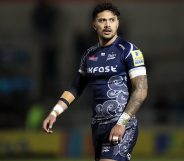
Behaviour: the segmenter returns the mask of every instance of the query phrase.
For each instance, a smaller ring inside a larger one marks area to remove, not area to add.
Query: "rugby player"
[[[116,6],[110,3],[102,3],[95,7],[92,14],[93,23],[93,27],[97,34],[99,41],[97,44],[86,50],[85,54],[82,57],[80,66],[78,72],[78,74],[69,90],[64,91],[57,103],[43,123],[43,129],[48,133],[52,133],[52,127],[56,120],[56,117],[65,111],[73,101],[79,97],[87,84],[92,86],[94,104],[92,112],[92,119],[91,123],[93,142],[95,154],[95,161],[126,161],[130,160],[132,150],[136,142],[138,134],[138,129],[137,120],[135,116],[136,112],[139,110],[147,95],[147,78],[143,55],[141,51],[133,44],[118,36],[119,19],[120,13]]]

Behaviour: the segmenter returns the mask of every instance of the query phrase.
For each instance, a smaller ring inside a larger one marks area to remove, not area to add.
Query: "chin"
[[[103,39],[107,39],[105,40],[111,39],[115,36],[112,35],[103,35]]]

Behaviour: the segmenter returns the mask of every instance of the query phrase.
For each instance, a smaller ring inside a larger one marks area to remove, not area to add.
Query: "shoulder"
[[[92,46],[85,51],[81,58],[81,63],[84,63],[87,57],[90,53],[94,52],[99,48],[98,44],[96,44]]]
[[[99,46],[100,45],[96,44],[92,46],[86,50],[85,55],[87,55],[91,53],[91,52],[95,52],[99,47]]]
[[[84,53],[82,57],[82,59],[84,59],[91,53],[96,51],[99,47],[99,46],[100,45],[96,44],[92,46],[87,49]]]
[[[125,52],[129,52],[133,50],[137,50],[139,48],[135,47],[137,46],[132,43],[128,41],[123,39],[124,38],[119,38],[116,44],[116,47],[121,51]]]
[[[128,41],[121,38],[119,38],[119,40],[116,44],[116,46],[118,49],[122,54],[122,58],[126,59],[127,58],[131,55],[131,52],[139,50],[137,46],[134,44]]]

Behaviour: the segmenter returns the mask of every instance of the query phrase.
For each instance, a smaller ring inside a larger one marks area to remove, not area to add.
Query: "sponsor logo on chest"
[[[95,72],[102,73],[116,72],[117,72],[117,64],[116,66],[112,66],[98,67],[88,67],[87,69],[87,73],[97,73]]]

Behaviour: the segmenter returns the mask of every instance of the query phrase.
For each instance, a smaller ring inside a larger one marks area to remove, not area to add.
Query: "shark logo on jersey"
[[[113,72],[117,72],[117,64],[115,67],[113,66],[97,67],[91,67],[87,68],[87,73],[96,73],[97,72],[102,73],[106,72],[104,73]]]
[[[112,51],[112,54],[108,54],[107,58],[107,62],[109,60],[111,60],[116,58],[116,53],[115,55]]]

